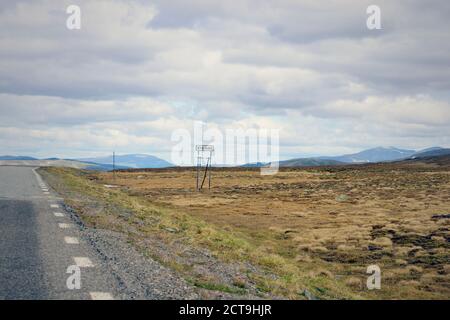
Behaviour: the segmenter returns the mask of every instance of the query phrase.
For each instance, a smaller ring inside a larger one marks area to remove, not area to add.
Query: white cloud
[[[344,117],[353,118],[388,124],[394,123],[411,124],[434,127],[438,132],[443,127],[448,127],[450,120],[450,102],[444,101],[437,101],[428,96],[420,95],[416,96],[404,96],[393,98],[389,98],[374,96],[369,96],[364,99],[359,101],[351,100],[337,100],[321,108],[310,109],[312,113],[324,116],[336,118]]]

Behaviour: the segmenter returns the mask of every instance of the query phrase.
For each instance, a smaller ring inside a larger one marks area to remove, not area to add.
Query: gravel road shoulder
[[[199,295],[195,292],[195,288],[191,286],[184,280],[169,269],[152,259],[145,257],[134,248],[128,241],[125,235],[112,231],[87,227],[72,208],[65,206],[66,211],[74,222],[79,227],[84,238],[93,248],[109,273],[116,279],[119,292],[119,297],[126,299],[198,299]]]

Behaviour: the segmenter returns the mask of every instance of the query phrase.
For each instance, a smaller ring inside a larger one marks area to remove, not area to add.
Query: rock
[[[375,251],[382,250],[382,247],[374,245],[368,245],[368,250],[371,251]]]
[[[318,298],[309,291],[306,289],[305,288],[301,294],[302,295],[308,299],[309,300],[318,300]]]
[[[342,194],[338,196],[335,199],[336,201],[341,202],[347,201],[350,198],[346,195]]]
[[[434,215],[433,214],[432,219],[450,219],[450,214],[440,214],[436,215]]]

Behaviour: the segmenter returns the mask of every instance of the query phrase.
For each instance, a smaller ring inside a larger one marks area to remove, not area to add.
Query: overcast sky
[[[17,154],[44,157],[82,157],[109,154],[113,149],[120,153],[149,153],[170,160],[171,134],[176,129],[191,128],[193,120],[201,120],[219,128],[251,128],[280,129],[281,158],[348,153],[375,146],[393,146],[416,149],[434,146],[450,146],[450,0],[399,0],[395,1],[335,0],[266,0],[216,1],[212,0],[98,1],[60,0],[2,1],[0,7],[0,154]],[[381,9],[382,30],[368,30],[366,7],[376,3]],[[81,30],[68,30],[66,8],[73,3],[81,8]]]

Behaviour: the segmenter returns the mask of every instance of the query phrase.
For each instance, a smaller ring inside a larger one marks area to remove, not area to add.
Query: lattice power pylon
[[[207,177],[208,179],[208,189],[212,188],[211,187],[211,165],[212,157],[214,150],[214,145],[196,145],[197,156],[196,177],[196,187],[197,191],[201,191],[203,187]]]

